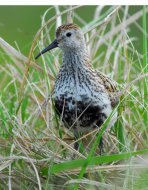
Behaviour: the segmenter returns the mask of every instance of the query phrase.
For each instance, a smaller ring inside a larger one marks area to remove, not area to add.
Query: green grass
[[[146,34],[147,34],[147,17],[146,10],[146,6],[144,6],[143,9],[143,27],[144,31],[143,38],[143,57],[144,55],[143,60],[143,64],[144,72],[147,73],[148,73],[148,56],[147,54],[148,50],[147,52],[148,47]],[[148,102],[148,97],[147,99],[148,91],[147,85],[147,81],[145,78],[144,85],[144,106],[146,106]],[[146,126],[148,126],[147,117],[148,119],[148,115],[145,111],[144,116],[145,127]]]
[[[120,154],[116,154],[104,156],[99,156],[93,157],[92,155],[91,159],[75,160],[54,165],[49,168],[49,171],[54,174],[65,171],[66,170],[70,170],[83,167],[85,168],[87,166],[92,166],[92,167],[100,164],[109,163],[115,161],[119,161],[125,159],[133,157],[131,156],[136,156],[136,155],[148,153],[148,149],[146,149],[139,151],[135,152],[125,153]],[[45,175],[48,175],[48,171],[47,168],[44,168],[42,173]]]
[[[56,26],[61,24],[61,20],[65,23],[68,7],[51,8],[43,14],[41,27],[36,34],[30,50],[28,58],[23,55],[18,51],[14,49],[6,42],[0,39],[0,77],[1,81],[0,86],[0,189],[43,189],[47,190],[66,189],[96,189],[103,190],[108,189],[139,190],[143,190],[147,188],[148,156],[148,149],[147,116],[148,112],[147,101],[147,42],[148,38],[147,27],[147,17],[148,7],[138,7],[135,12],[135,7],[121,6],[123,7],[106,6],[108,7],[94,7],[93,17],[89,22],[78,15],[79,9],[83,12],[83,7],[77,7],[74,11],[74,21],[80,25],[85,35],[92,62],[94,68],[107,74],[112,78],[119,83],[119,87],[123,92],[120,102],[116,109],[118,109],[118,120],[115,125],[110,131],[106,131],[107,125],[115,110],[113,112],[100,129],[98,135],[96,130],[86,135],[81,136],[79,141],[82,145],[82,151],[78,152],[73,149],[74,139],[72,133],[63,127],[63,124],[56,114],[54,108],[52,97],[52,92],[54,85],[56,76],[60,68],[62,55],[60,50],[56,49],[51,52],[46,54],[35,62],[34,58],[39,51],[49,44],[52,40]],[[99,156],[97,147],[102,135],[104,136],[105,151],[103,155]],[[50,11],[55,9],[55,16],[49,18]]]

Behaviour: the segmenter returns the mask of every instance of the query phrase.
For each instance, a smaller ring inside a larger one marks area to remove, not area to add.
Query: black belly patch
[[[101,126],[107,117],[102,111],[105,106],[101,107],[97,105],[95,107],[94,103],[90,102],[87,98],[83,98],[83,103],[82,101],[78,101],[76,102],[70,98],[64,99],[62,96],[60,99],[56,99],[55,102],[55,107],[57,112],[60,117],[62,116],[62,121],[64,122],[65,126],[69,128],[72,126],[72,128],[74,128],[78,125],[83,128],[86,127],[86,128],[91,126],[94,127],[96,126],[94,125]],[[70,104],[71,106],[68,105]],[[93,125],[95,126],[92,126]]]

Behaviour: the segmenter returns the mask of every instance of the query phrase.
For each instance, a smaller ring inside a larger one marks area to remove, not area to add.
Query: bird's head
[[[57,28],[56,33],[56,39],[47,47],[39,53],[36,57],[36,59],[41,55],[48,51],[49,51],[57,47],[58,47],[64,51],[75,51],[75,50],[79,51],[85,48],[85,43],[84,36],[80,28],[80,27],[75,24],[64,24],[66,25],[61,25],[61,26]]]

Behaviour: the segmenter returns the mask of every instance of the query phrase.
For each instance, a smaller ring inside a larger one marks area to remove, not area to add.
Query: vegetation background
[[[63,125],[61,121],[56,115],[52,101],[51,94],[56,76],[58,72],[61,62],[61,50],[56,50],[48,53],[35,63],[34,56],[54,39],[55,32],[55,28],[66,21],[69,6],[1,6],[0,9],[0,122],[0,189],[92,189],[128,189],[141,190],[148,189],[148,159],[147,155],[148,149],[147,142],[148,138],[147,105],[147,68],[148,70],[147,45],[148,36],[147,29],[148,6],[74,6],[74,22],[80,25],[84,32],[92,62],[94,68],[107,74],[119,83],[119,86],[124,92],[119,105],[117,108],[119,113],[118,120],[112,130],[106,133],[107,120],[102,127],[99,134],[96,139],[96,130],[92,134],[84,135],[81,139],[85,145],[80,153],[75,151],[73,147],[74,140],[72,134],[61,126]],[[105,136],[105,154],[97,157],[96,148],[102,134]],[[75,160],[71,160],[74,154],[76,155]]]

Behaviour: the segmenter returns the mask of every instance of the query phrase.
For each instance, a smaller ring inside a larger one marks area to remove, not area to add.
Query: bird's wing
[[[102,83],[107,91],[109,95],[111,102],[111,104],[114,108],[119,102],[119,97],[118,95],[119,91],[118,86],[116,82],[106,75],[102,73],[99,71],[97,71],[98,76],[99,76],[102,81]]]
[[[98,76],[100,77],[104,86],[109,93],[117,92],[118,90],[118,86],[116,82],[106,75],[102,73],[99,71],[97,71]]]

